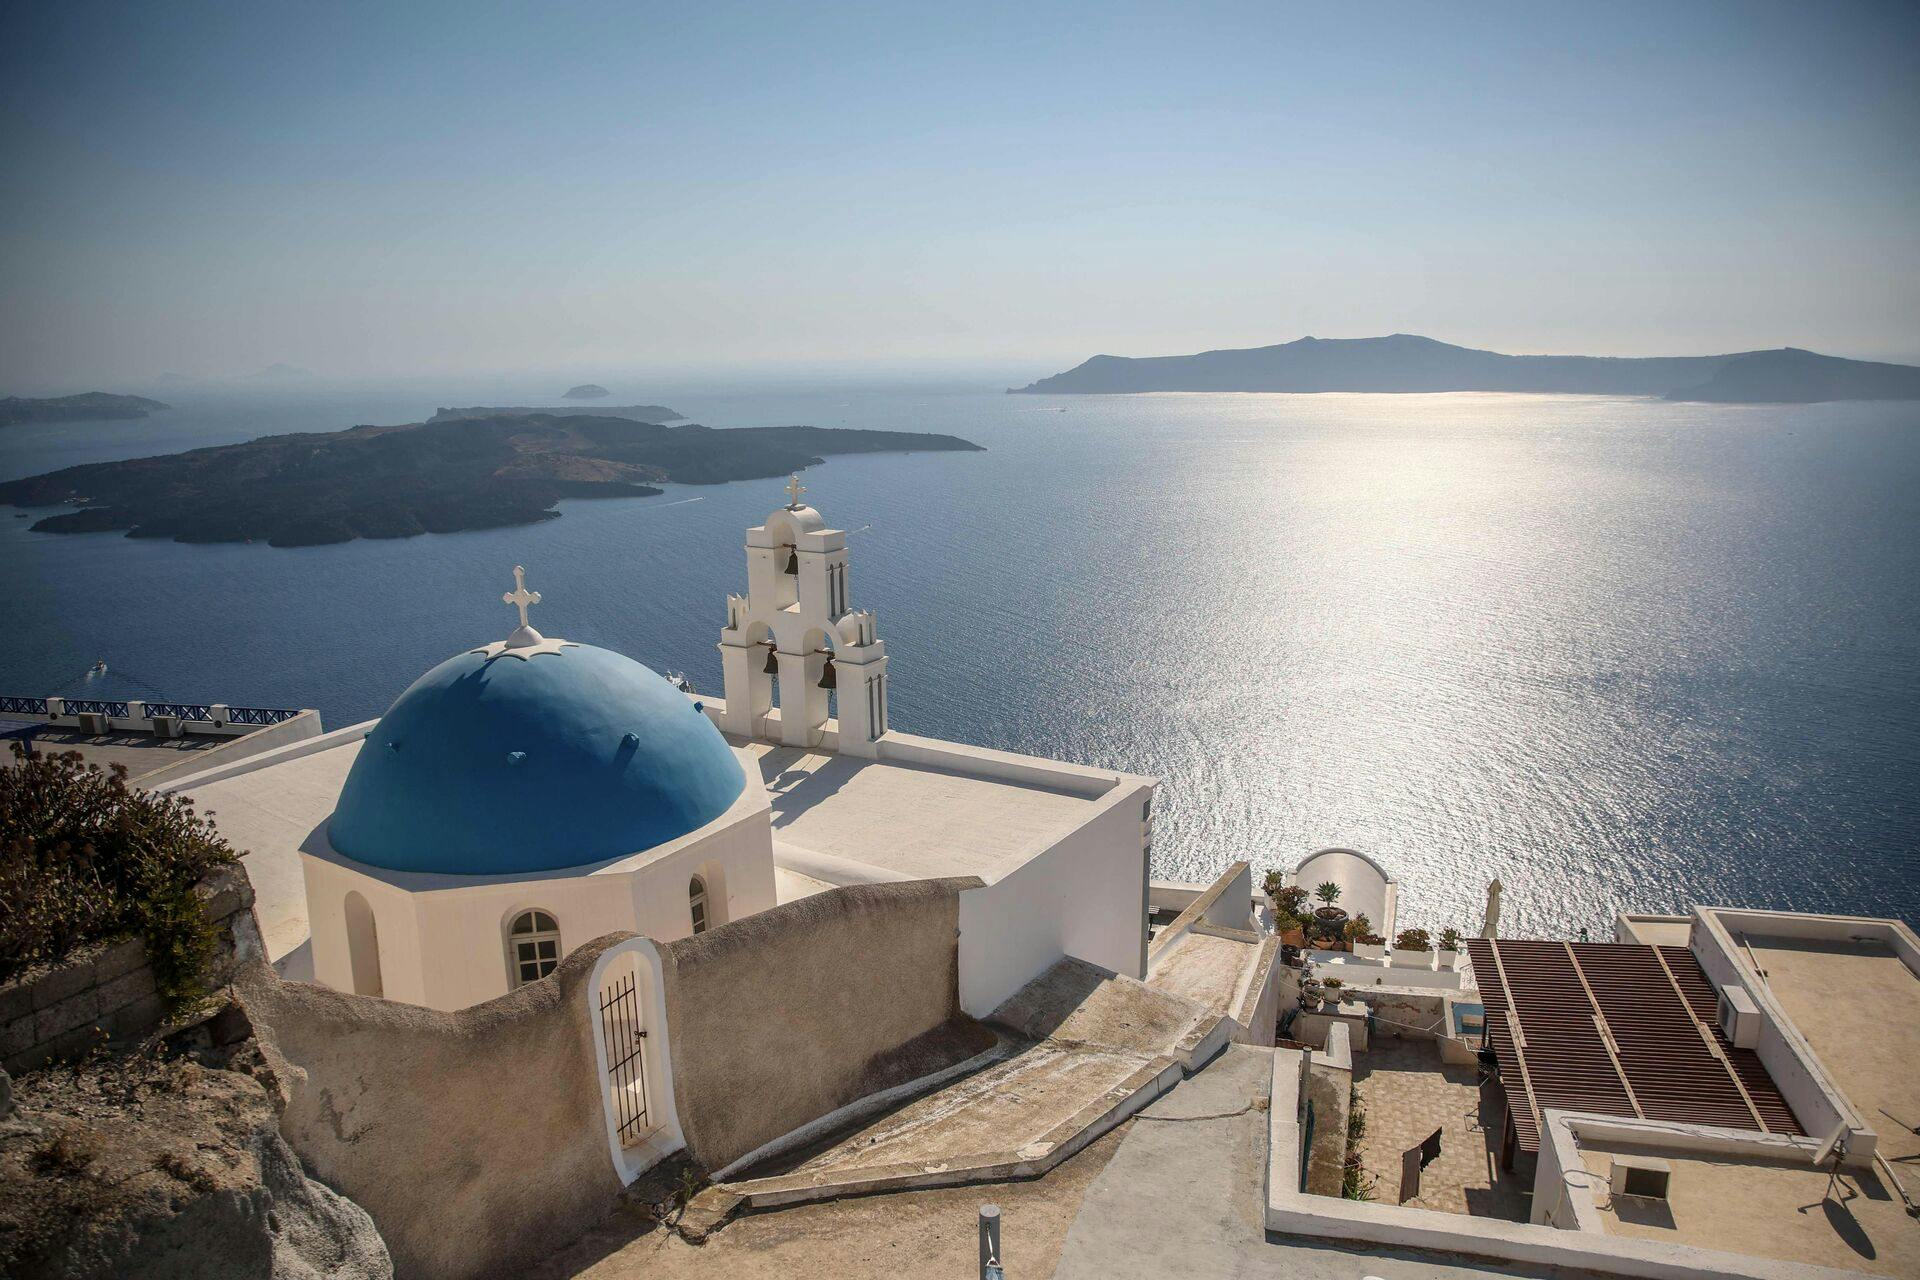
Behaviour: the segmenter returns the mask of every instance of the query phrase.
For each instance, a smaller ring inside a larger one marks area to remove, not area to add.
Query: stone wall
[[[282,1094],[282,1133],[311,1173],[367,1210],[387,1244],[398,1276],[444,1279],[516,1274],[576,1238],[608,1212],[622,1188],[608,1151],[590,1014],[589,982],[599,953],[626,935],[608,935],[574,950],[550,976],[483,1004],[449,1013],[282,980],[264,962],[244,967],[235,984]]]
[[[34,970],[0,986],[0,1068],[16,1074],[57,1059],[75,1056],[106,1041],[139,1038],[159,1026],[165,1017],[143,939],[135,938],[91,945],[57,964]],[[254,893],[242,867],[238,863],[215,869],[196,888],[217,931],[217,949],[208,984],[211,989],[229,981],[236,965],[264,953],[251,908]]]
[[[992,1038],[960,1013],[958,989],[959,894],[980,882],[968,879],[847,886],[789,903],[713,931],[660,946],[677,1108],[689,1151],[706,1169],[717,1169],[853,1101],[949,1065],[989,1046]]]

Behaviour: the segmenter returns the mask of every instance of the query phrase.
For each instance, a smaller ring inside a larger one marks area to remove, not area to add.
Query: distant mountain
[[[462,408],[439,408],[431,421],[437,422],[454,419],[513,417],[542,414],[559,417],[580,415],[631,419],[637,421],[658,424],[684,420],[684,416],[664,406],[653,405],[627,406],[553,407],[495,406],[478,406]]]
[[[596,384],[581,384],[573,387],[564,393],[563,398],[572,399],[598,399],[607,397],[611,394],[607,389]]]
[[[1026,394],[1127,393],[1170,391],[1265,392],[1439,392],[1462,391],[1659,396],[1671,399],[1740,402],[1920,398],[1920,368],[1848,360],[1791,349],[1696,357],[1516,356],[1455,346],[1414,334],[1362,339],[1304,339],[1268,347],[1212,351],[1186,356],[1133,358],[1099,355],[1068,371],[1009,392]]]
[[[1897,400],[1920,399],[1920,368],[1889,363],[1867,362],[1827,356],[1795,348],[1747,353],[1727,358],[1711,379],[1702,384],[1667,394],[1669,399],[1732,403],[1791,402],[1804,403],[1840,400]]]
[[[560,498],[657,496],[659,482],[702,484],[785,475],[821,461],[823,455],[886,452],[980,451],[979,445],[948,435],[795,426],[714,430],[696,425],[672,427],[619,418],[533,414],[283,435],[164,456],[83,465],[0,484],[0,503],[22,506],[70,505],[74,509],[36,521],[35,531],[66,533],[124,530],[130,535],[197,543],[259,541],[286,547],[519,525],[555,518]]]
[[[55,398],[37,399],[9,397],[0,400],[0,426],[24,423],[130,420],[145,418],[151,412],[168,410],[171,406],[159,401],[136,396],[94,392]]]

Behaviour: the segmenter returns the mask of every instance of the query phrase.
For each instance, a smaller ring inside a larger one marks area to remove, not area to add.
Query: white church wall
[[[306,856],[301,859],[307,900],[315,981],[339,991],[355,991],[345,906],[349,894],[358,892],[366,899],[374,919],[382,997],[411,1004],[430,1005],[427,984],[423,981],[420,929],[413,895],[379,878],[332,860]]]
[[[1145,978],[1147,853],[1141,838],[1142,813],[1153,789],[1149,783],[1113,787],[1094,818],[1042,854],[980,888],[964,891],[960,904],[960,1001],[966,1013],[984,1018],[1022,986],[1064,956],[1071,955],[1126,976]]]
[[[690,879],[699,874],[707,885],[711,926],[768,909],[776,903],[771,846],[770,803],[756,767],[748,767],[744,790],[727,811],[701,828],[653,850],[585,872],[564,870],[530,877],[473,877],[379,871],[341,858],[321,841],[301,858],[313,935],[314,975],[318,982],[342,991],[354,990],[344,908],[347,893],[361,892],[374,910],[379,940],[385,998],[451,1011],[498,997],[511,989],[507,932],[520,912],[538,909],[552,916],[559,927],[561,956],[606,933],[629,930],[665,942],[691,934]]]

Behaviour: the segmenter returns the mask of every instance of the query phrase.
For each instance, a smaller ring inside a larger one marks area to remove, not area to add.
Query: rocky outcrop
[[[15,1112],[0,1121],[0,1273],[18,1280],[95,1280],[137,1276],[147,1280],[321,1280],[389,1280],[393,1265],[369,1215],[350,1201],[311,1179],[280,1134],[278,1109],[259,1077],[265,1070],[250,1039],[218,1047],[203,1027],[188,1035],[199,1046],[177,1057],[168,1052],[97,1059],[78,1066],[35,1071],[13,1082]],[[245,1019],[228,1018],[225,1026],[245,1037]]]
[[[566,391],[563,398],[572,399],[598,399],[607,397],[611,394],[605,387],[595,384],[579,384]]]

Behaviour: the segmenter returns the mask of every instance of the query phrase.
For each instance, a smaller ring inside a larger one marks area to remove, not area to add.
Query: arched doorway
[[[344,911],[348,954],[353,993],[362,995],[383,996],[383,986],[376,921],[368,900],[359,891],[351,891],[345,896]]]
[[[672,1067],[659,955],[651,940],[630,937],[609,947],[597,961],[585,996],[592,1023],[610,1153],[623,1184],[630,1182],[640,1173],[683,1145],[675,1104]]]

